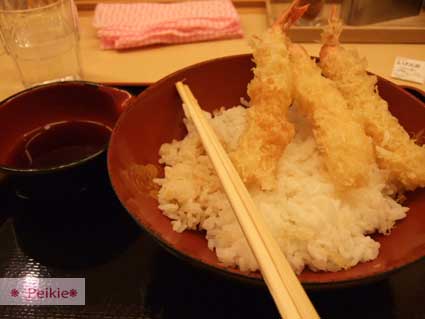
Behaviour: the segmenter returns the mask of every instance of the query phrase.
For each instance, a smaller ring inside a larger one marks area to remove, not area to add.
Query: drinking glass
[[[79,46],[78,14],[73,0],[0,0],[0,42],[3,42],[4,49],[13,59],[19,71],[22,82],[27,87],[56,81],[77,80],[81,78]]]

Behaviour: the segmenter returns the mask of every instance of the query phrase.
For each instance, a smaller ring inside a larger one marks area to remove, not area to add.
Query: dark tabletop
[[[116,319],[121,318],[186,318],[279,318],[278,313],[266,288],[236,281],[191,265],[166,251],[133,221],[115,196],[106,176],[102,187],[89,191],[73,201],[31,201],[18,199],[7,183],[0,184],[0,277],[23,277],[29,274],[38,277],[86,277],[86,306],[0,306],[0,318],[48,318],[57,319],[98,318]],[[421,260],[398,271],[379,281],[346,288],[309,291],[308,293],[322,318],[358,318],[425,319],[425,260]]]

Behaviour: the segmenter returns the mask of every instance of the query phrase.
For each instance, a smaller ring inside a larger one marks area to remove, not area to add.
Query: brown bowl
[[[192,262],[236,278],[258,283],[263,281],[259,272],[247,273],[221,265],[212,251],[208,249],[207,242],[202,233],[191,231],[179,233],[173,231],[169,219],[162,214],[152,193],[153,186],[150,181],[156,170],[159,176],[163,176],[163,167],[158,164],[158,152],[161,145],[176,139],[182,139],[187,133],[182,121],[184,115],[179,97],[174,86],[177,81],[184,80],[190,87],[204,109],[209,112],[222,106],[229,107],[240,104],[240,97],[246,97],[246,87],[252,76],[253,63],[251,55],[239,55],[212,60],[183,69],[163,79],[150,87],[140,95],[135,100],[120,118],[112,134],[108,157],[108,168],[113,187],[122,203],[139,224],[151,234],[164,246],[172,252]],[[380,254],[376,260],[358,265],[349,270],[336,272],[314,272],[306,270],[298,277],[305,285],[316,288],[352,284],[378,278],[425,256],[425,189],[420,190],[407,194],[407,204],[410,208],[407,218],[397,223],[390,236],[375,235],[381,246]],[[425,127],[425,108],[423,103],[396,85],[379,77],[379,92],[389,103],[391,112],[396,116],[409,133],[415,134]]]
[[[112,129],[124,109],[132,97],[128,92],[103,85],[82,81],[68,81],[58,82],[33,87],[18,93],[0,102],[0,173],[8,176],[18,196],[27,199],[52,199],[67,198],[71,196],[78,196],[80,192],[88,187],[88,176],[97,171],[100,162],[105,167],[106,150]],[[30,153],[29,149],[40,158],[44,156],[44,162],[42,166],[29,165],[28,157],[22,156],[25,151]],[[55,161],[46,162],[46,156],[56,156]],[[99,145],[94,148],[89,144],[90,138]],[[68,151],[64,152],[66,146]]]

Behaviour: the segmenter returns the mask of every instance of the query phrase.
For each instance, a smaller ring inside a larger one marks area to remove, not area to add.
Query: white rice
[[[388,234],[396,221],[406,216],[407,208],[400,205],[385,193],[384,172],[374,167],[374,180],[366,187],[354,190],[342,195],[337,193],[325,169],[310,128],[293,107],[289,118],[296,124],[297,133],[292,142],[286,149],[279,162],[278,171],[278,188],[272,192],[265,192],[253,188],[249,190],[256,204],[270,227],[282,250],[296,272],[301,272],[307,265],[311,270],[336,271],[349,268],[360,262],[366,262],[377,257],[380,245],[367,235],[376,231]],[[215,251],[219,260],[227,266],[238,267],[243,271],[254,271],[258,269],[258,265],[243,235],[229,203],[192,123],[185,121],[189,134],[182,140],[162,145],[160,150],[161,162],[166,165],[164,178],[155,180],[161,187],[158,198],[162,212],[170,218],[175,231],[182,232],[188,229],[205,230],[209,248]],[[246,125],[246,109],[240,106],[218,112],[212,120],[210,114],[206,113],[213,127],[228,151],[234,150]]]

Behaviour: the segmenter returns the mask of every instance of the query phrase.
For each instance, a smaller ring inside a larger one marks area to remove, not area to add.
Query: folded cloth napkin
[[[206,0],[202,1],[191,1],[165,4],[155,3],[111,4],[98,4],[95,10],[94,20],[93,24],[101,41],[101,47],[105,49],[122,49],[143,46],[160,43],[178,43],[202,41],[212,39],[241,37],[243,33],[240,25],[240,20],[235,8],[230,0]]]

